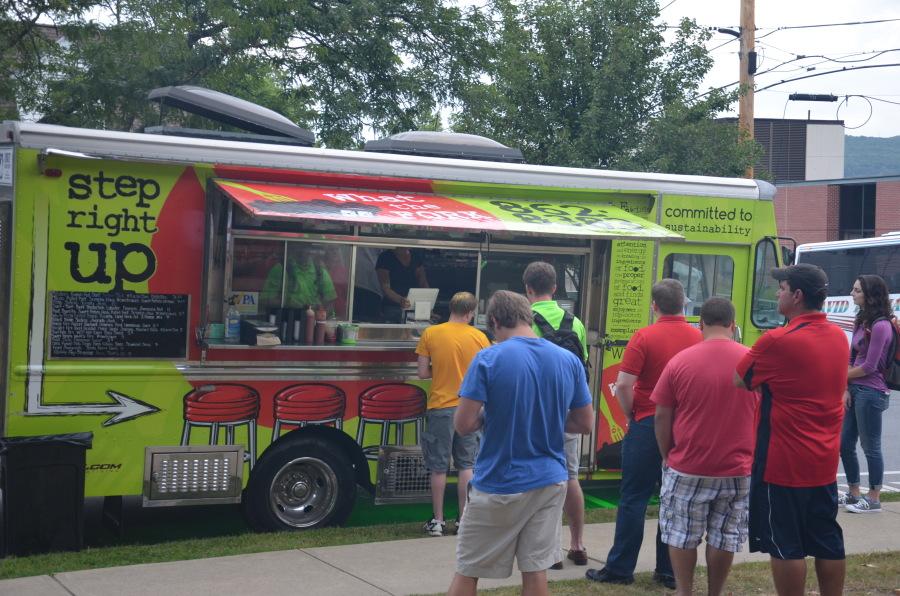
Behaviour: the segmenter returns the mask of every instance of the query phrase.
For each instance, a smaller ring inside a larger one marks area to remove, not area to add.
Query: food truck
[[[236,135],[160,134],[101,131],[8,120],[0,126],[0,401],[2,436],[49,435],[89,431],[94,434],[84,476],[88,497],[142,495],[144,506],[241,502],[252,527],[263,530],[313,528],[345,521],[360,489],[374,492],[380,502],[429,497],[418,445],[429,383],[417,377],[415,347],[424,327],[447,319],[449,298],[457,291],[471,291],[480,301],[475,325],[485,327],[484,304],[499,288],[523,292],[522,271],[536,258],[553,263],[559,275],[556,299],[586,323],[596,419],[595,431],[582,441],[582,478],[615,478],[626,420],[610,390],[625,346],[634,330],[651,322],[650,289],[655,280],[674,276],[686,286],[688,320],[698,322],[700,305],[712,295],[734,301],[743,343],[751,344],[764,330],[780,324],[769,269],[779,263],[771,185],[762,181],[540,166],[521,163],[503,146],[483,138],[445,133],[395,136],[354,152],[286,144],[269,129],[248,141]],[[409,249],[424,273],[409,290],[410,303],[388,315],[377,264],[388,252],[405,257]],[[463,136],[468,149],[454,145]]]

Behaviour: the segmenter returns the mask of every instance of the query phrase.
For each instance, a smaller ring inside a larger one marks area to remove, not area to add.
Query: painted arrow
[[[24,414],[28,416],[93,415],[113,414],[110,418],[103,422],[101,426],[108,426],[157,412],[159,408],[113,390],[107,390],[106,395],[112,399],[114,403],[94,403],[44,404],[42,400],[43,390],[43,373],[45,322],[43,315],[33,316],[30,332],[29,343],[27,394]],[[32,260],[33,289],[32,294],[32,313],[46,313],[47,279],[47,248],[49,244],[47,236],[49,225],[35,225],[34,230],[35,239]]]
[[[41,403],[30,403],[26,409],[26,415],[53,415],[57,416],[76,415],[95,415],[112,414],[113,416],[103,422],[101,426],[108,426],[160,411],[159,408],[132,397],[113,390],[106,390],[107,396],[113,399],[115,403],[101,404],[79,403],[57,404],[50,405]]]

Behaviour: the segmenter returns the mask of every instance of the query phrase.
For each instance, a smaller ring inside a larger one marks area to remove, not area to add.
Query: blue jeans
[[[860,485],[860,469],[856,449],[857,438],[861,444],[867,462],[870,488],[881,489],[884,469],[884,462],[881,447],[882,414],[889,406],[889,395],[868,387],[850,384],[849,389],[851,397],[850,407],[845,413],[841,437],[841,458],[849,485]]]
[[[649,501],[661,479],[661,458],[654,431],[654,416],[630,423],[622,444],[622,476],[620,501],[617,514],[614,543],[607,557],[606,568],[616,575],[633,575],[642,542],[646,510]],[[661,540],[658,522],[653,522],[657,525],[656,544],[656,572],[673,575],[667,547]]]

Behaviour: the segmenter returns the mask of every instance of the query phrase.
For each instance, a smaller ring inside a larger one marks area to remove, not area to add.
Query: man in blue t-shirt
[[[449,589],[450,596],[475,595],[479,578],[505,578],[511,576],[513,559],[517,559],[523,580],[523,593],[538,593],[547,590],[546,570],[558,560],[559,546],[557,527],[562,511],[568,476],[564,444],[566,432],[589,434],[594,414],[582,363],[570,352],[536,336],[532,328],[532,310],[527,298],[513,292],[497,291],[488,304],[487,319],[499,344],[479,352],[471,363],[460,389],[460,401],[455,417],[455,429],[461,436],[483,428],[483,437],[469,491],[469,501],[461,520],[457,551],[457,572]]]

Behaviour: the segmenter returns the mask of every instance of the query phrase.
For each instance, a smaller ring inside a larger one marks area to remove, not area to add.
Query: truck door
[[[730,299],[735,305],[739,327],[745,324],[748,299],[748,277],[751,273],[750,262],[751,247],[745,246],[717,244],[663,243],[660,247],[655,276],[656,280],[668,277],[679,279],[685,287],[687,300],[685,313],[689,322],[698,326],[700,309],[704,301],[714,295]],[[600,383],[601,397],[598,405],[597,422],[596,461],[597,477],[602,479],[604,470],[620,469],[621,442],[627,429],[627,420],[612,392],[627,339],[606,340],[603,345],[601,369],[603,373]]]

